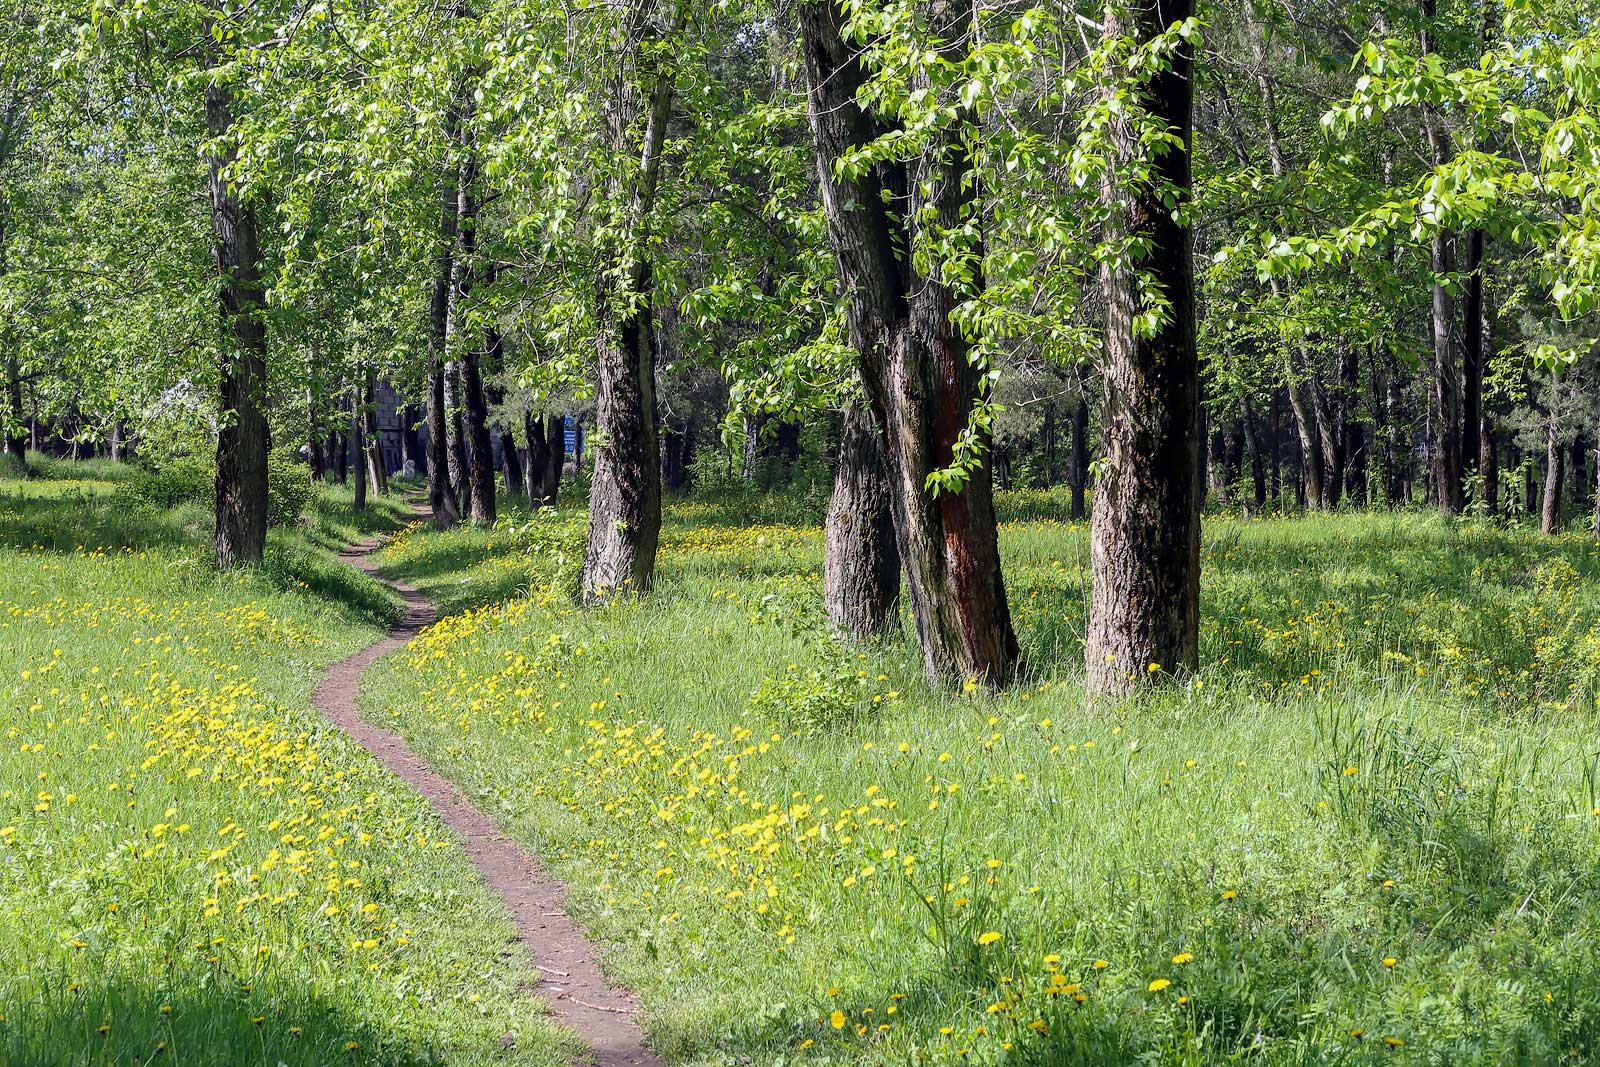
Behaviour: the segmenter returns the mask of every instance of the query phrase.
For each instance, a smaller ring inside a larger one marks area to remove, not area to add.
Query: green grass
[[[252,573],[218,574],[208,565],[209,533],[203,513],[131,509],[116,488],[126,472],[100,465],[89,480],[67,464],[39,464],[30,480],[0,480],[0,961],[0,1064],[551,1064],[568,1061],[574,1046],[548,1023],[524,989],[536,972],[512,945],[512,924],[424,804],[310,709],[310,691],[322,667],[379,637],[398,606],[386,588],[338,561],[329,550],[359,535],[397,527],[406,510],[397,500],[354,514],[347,494],[324,489],[300,527],[271,531],[266,565]]]
[[[820,604],[821,530],[744,500],[680,503],[669,509],[658,588],[643,601],[580,612],[569,597],[585,519],[578,510],[509,519],[492,531],[413,529],[380,557],[389,573],[419,583],[456,612],[369,678],[366,714],[403,729],[415,746],[570,880],[582,920],[615,945],[608,965],[643,992],[653,1036],[676,1063],[1554,1063],[1588,1059],[1600,1045],[1600,912],[1596,700],[1600,692],[1600,560],[1591,541],[1408,514],[1212,520],[1206,531],[1202,673],[1137,704],[1088,706],[1080,689],[1087,529],[1049,517],[1051,497],[1001,497],[1006,577],[1029,665],[1027,679],[1001,694],[930,691],[909,637],[858,651],[828,637]]]

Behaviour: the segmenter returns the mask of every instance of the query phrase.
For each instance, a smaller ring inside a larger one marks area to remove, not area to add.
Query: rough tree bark
[[[808,0],[799,7],[810,123],[817,155],[823,205],[842,289],[851,296],[847,324],[877,428],[883,433],[896,539],[928,677],[943,684],[974,677],[998,685],[1011,675],[1019,655],[1000,567],[990,476],[980,457],[959,491],[930,492],[927,476],[953,464],[955,445],[980,397],[980,378],[969,360],[967,343],[949,319],[959,297],[944,280],[921,276],[899,252],[911,246],[916,226],[949,232],[969,223],[975,194],[962,137],[973,130],[974,116],[964,112],[910,163],[888,162],[861,176],[840,175],[835,163],[876,137],[874,121],[855,100],[866,78],[855,49],[843,41],[839,10],[831,0]],[[954,0],[931,0],[926,9],[931,28],[958,60],[972,30],[972,5]],[[899,195],[887,204],[885,191]]]
[[[619,591],[641,594],[652,584],[661,522],[661,481],[656,396],[652,253],[648,233],[654,210],[664,141],[674,102],[675,72],[668,66],[654,72],[647,97],[641,102],[621,72],[614,77],[604,109],[612,150],[619,155],[638,155],[638,167],[627,189],[613,178],[612,196],[627,201],[623,231],[601,255],[609,281],[602,283],[598,311],[596,424],[598,436],[591,485],[589,530],[581,583],[584,602],[595,603]],[[624,31],[624,43],[642,57],[653,52],[650,29],[641,23],[651,5],[637,4],[638,15]],[[634,143],[635,111],[642,102],[646,118],[639,143]],[[682,26],[687,7],[679,1],[674,14],[675,31]]]
[[[853,408],[845,411],[837,467],[827,516],[824,567],[824,598],[830,621],[837,630],[857,638],[871,638],[889,631],[897,623],[896,606],[900,590],[900,565],[891,511],[886,505],[890,488],[882,446],[871,413]]]
[[[267,522],[267,485],[268,433],[265,409],[267,343],[256,214],[242,199],[226,173],[237,157],[231,146],[210,158],[208,186],[215,237],[215,262],[221,278],[219,290],[224,337],[221,347],[219,408],[222,418],[216,450],[214,555],[218,566],[225,569],[259,563],[264,552]],[[233,123],[231,89],[216,79],[206,86],[204,97],[208,133],[215,139],[227,138]]]
[[[1139,266],[1159,285],[1169,308],[1155,335],[1140,335],[1132,326],[1140,302],[1132,266],[1103,262],[1100,277],[1107,304],[1103,355],[1102,462],[1097,482],[1091,544],[1092,578],[1090,617],[1085,650],[1088,690],[1093,694],[1123,696],[1170,672],[1196,669],[1198,658],[1200,543],[1198,444],[1200,418],[1198,361],[1195,343],[1192,235],[1163,201],[1163,185],[1185,196],[1191,187],[1193,51],[1185,45],[1140,89],[1138,105],[1181,140],[1152,161],[1151,185],[1120,188],[1114,173],[1129,171],[1140,153],[1137,130],[1126,116],[1115,121],[1111,130],[1113,166],[1103,197],[1115,210],[1115,229],[1148,241],[1150,254]],[[1122,11],[1107,14],[1105,34],[1147,41],[1192,13],[1192,0],[1137,0]]]

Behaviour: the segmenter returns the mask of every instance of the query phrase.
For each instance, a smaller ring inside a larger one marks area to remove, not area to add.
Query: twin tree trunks
[[[972,470],[961,492],[930,492],[928,476],[953,464],[956,443],[980,397],[980,376],[969,360],[967,343],[949,319],[961,297],[945,277],[921,277],[899,251],[914,245],[918,227],[955,229],[973,208],[972,162],[961,146],[977,116],[965,111],[932,137],[914,161],[881,163],[863,175],[841,175],[837,165],[890,129],[888,116],[866,114],[855,100],[867,74],[843,38],[840,13],[832,0],[809,0],[800,9],[810,124],[816,149],[822,199],[841,285],[851,298],[847,324],[850,342],[859,354],[861,380],[884,461],[881,474],[857,435],[839,468],[827,541],[830,614],[844,629],[865,634],[880,629],[892,610],[894,586],[882,554],[883,521],[875,501],[887,500],[905,584],[929,678],[945,683],[968,677],[999,685],[1011,676],[1019,656],[1001,571],[990,480],[987,469]],[[936,0],[927,7],[931,27],[955,58],[966,46],[974,14],[970,4]],[[846,517],[844,501],[859,500],[865,509]],[[881,477],[889,492],[872,493],[871,481]]]
[[[865,635],[882,628],[892,592],[871,501],[889,499],[897,547],[929,677],[944,682],[971,676],[999,685],[1011,674],[1019,657],[1000,568],[990,477],[980,466],[959,493],[928,491],[928,474],[951,464],[955,441],[980,397],[978,376],[949,317],[960,297],[942,277],[918,277],[897,250],[913,246],[917,225],[951,228],[970,214],[974,183],[960,136],[976,116],[963,113],[909,164],[884,163],[859,176],[842,176],[836,164],[889,129],[887,118],[864,113],[855,101],[866,75],[843,38],[839,12],[830,0],[812,0],[801,7],[810,122],[817,151],[823,203],[842,286],[852,297],[848,325],[885,463],[879,474],[849,420],[829,519],[826,597],[835,625]],[[1107,265],[1101,279],[1108,301],[1104,357],[1104,447],[1093,524],[1093,592],[1086,656],[1090,692],[1115,696],[1132,692],[1157,674],[1197,666],[1200,412],[1190,235],[1162,202],[1168,186],[1185,196],[1190,185],[1192,55],[1184,46],[1169,69],[1142,86],[1139,105],[1181,136],[1184,145],[1156,159],[1154,186],[1127,190],[1113,176],[1130,171],[1142,150],[1132,123],[1122,119],[1112,130],[1115,169],[1103,192],[1124,236],[1144,239],[1154,251],[1141,266],[1169,301],[1168,321],[1151,337],[1136,336],[1133,321],[1141,302],[1132,264]],[[1148,41],[1192,13],[1185,3],[1142,3],[1107,21],[1106,33]],[[957,50],[971,33],[972,6],[935,0],[927,9],[934,34]],[[887,494],[871,491],[877,477],[887,482]]]

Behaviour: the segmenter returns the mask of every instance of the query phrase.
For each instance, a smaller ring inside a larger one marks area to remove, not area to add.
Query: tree
[[[1199,367],[1196,353],[1191,235],[1185,218],[1192,182],[1192,51],[1197,32],[1187,0],[1175,4],[1141,0],[1107,16],[1105,38],[1120,50],[1124,37],[1139,56],[1158,57],[1109,84],[1106,96],[1120,105],[1108,125],[1109,162],[1101,188],[1118,257],[1102,261],[1101,282],[1106,301],[1101,446],[1103,456],[1096,481],[1091,543],[1092,583],[1089,628],[1084,648],[1089,692],[1121,697],[1161,674],[1197,667],[1200,575]]]
[[[243,198],[232,170],[238,159],[238,150],[227,141],[232,133],[234,103],[219,45],[210,50],[211,77],[204,90],[207,132],[222,146],[210,155],[208,187],[216,236],[215,252],[224,335],[221,353],[219,406],[222,418],[217,444],[215,557],[219,568],[259,563],[264,552],[267,520],[267,342],[261,274],[261,254],[255,205]],[[233,24],[238,12],[220,6],[206,11],[203,21],[207,42],[230,42],[239,29]]]
[[[609,174],[606,192],[616,218],[601,252],[596,342],[596,447],[591,487],[589,531],[581,582],[585,601],[599,601],[620,590],[641,594],[652,584],[661,519],[661,479],[657,423],[651,234],[668,124],[672,115],[676,74],[667,51],[684,27],[688,10],[683,0],[673,0],[670,10],[658,11],[653,3],[630,4],[617,32],[616,49],[628,68],[611,78],[604,103],[608,145],[617,159],[637,160],[636,166]]]
[[[904,162],[881,150],[880,133],[903,132],[887,114],[864,111],[857,102],[871,74],[855,49],[845,43],[845,26],[831,0],[809,0],[800,10],[810,123],[818,160],[824,210],[842,292],[849,302],[848,331],[887,461],[888,482],[900,559],[929,679],[948,683],[971,677],[998,685],[1009,677],[1019,656],[1000,566],[990,481],[984,462],[989,436],[979,401],[983,378],[953,317],[963,289],[975,283],[975,250],[954,249],[938,264],[915,261],[908,249],[972,232],[973,183],[970,142],[975,116],[970,108],[948,108],[949,122],[927,121],[917,153]],[[929,66],[909,76],[921,88],[958,65],[973,24],[970,5],[934,0],[922,8],[934,46],[925,52]]]

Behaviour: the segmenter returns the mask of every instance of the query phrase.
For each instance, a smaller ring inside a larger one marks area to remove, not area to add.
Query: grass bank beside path
[[[210,526],[202,509],[139,509],[119,489],[132,473],[117,465],[42,462],[30,480],[0,479],[0,960],[0,1064],[545,1065],[569,1062],[573,1046],[547,1023],[521,987],[534,977],[502,911],[425,804],[317,715],[309,698],[321,668],[379,638],[398,610],[393,594],[335,558],[343,543],[400,526],[410,512],[394,497],[354,514],[347,491],[321,489],[300,526],[270,532],[267,563],[257,571],[219,575],[208,565]]]
[[[821,528],[771,499],[682,502],[669,506],[657,589],[646,599],[582,612],[571,601],[586,520],[578,507],[441,533],[416,524],[379,555],[386,572],[421,586],[455,612],[368,676],[364,712],[395,729],[571,883],[581,919],[616,946],[608,966],[643,993],[654,1037],[676,1064],[1571,1063],[1600,1057],[1600,755],[1600,562],[1592,540],[1411,514],[1211,519],[1206,527],[1202,672],[1141,703],[1087,708],[1080,686],[1088,537],[1058,495],[1000,494],[1006,578],[1031,673],[1005,692],[929,690],[910,636],[862,650],[828,636],[820,600]]]

